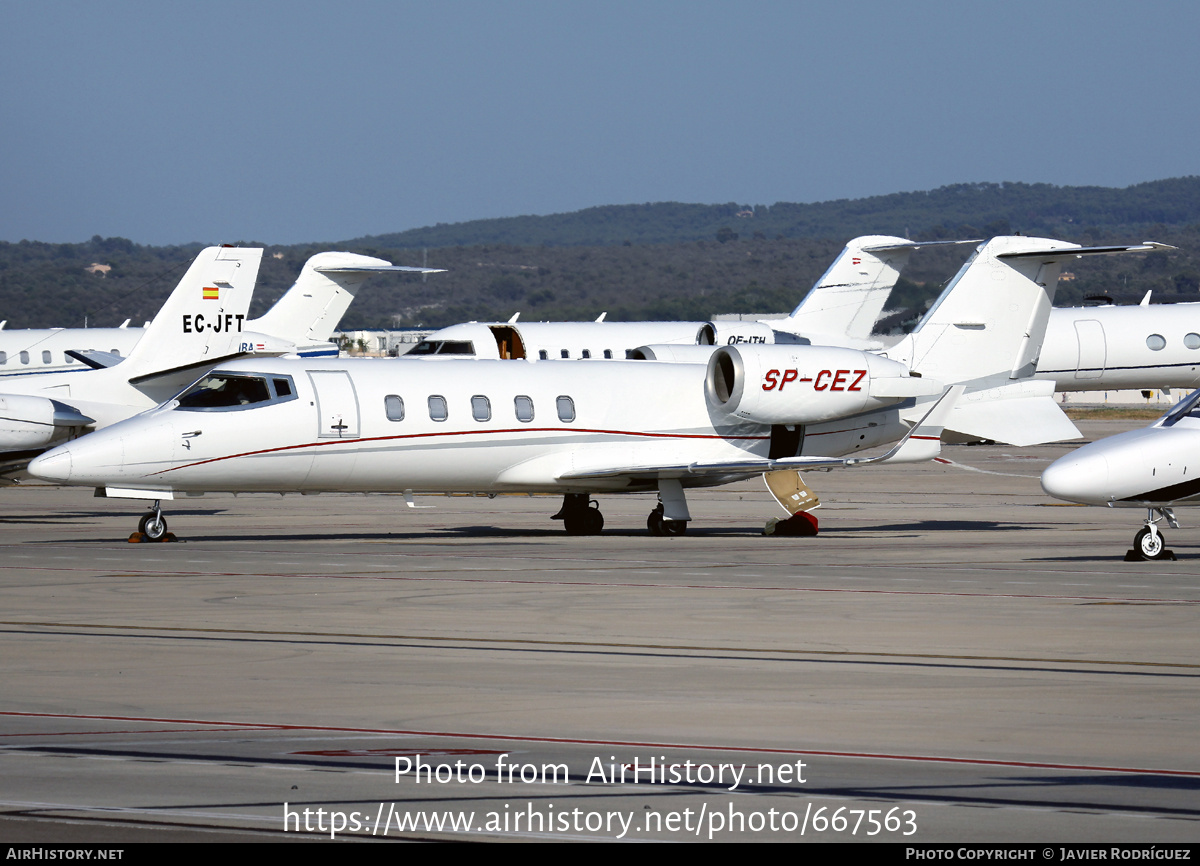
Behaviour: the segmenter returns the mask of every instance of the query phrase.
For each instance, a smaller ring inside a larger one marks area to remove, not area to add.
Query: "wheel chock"
[[[155,543],[155,540],[140,532],[136,531],[128,537],[128,543]],[[162,543],[177,542],[178,540],[174,533],[168,532],[160,539],[158,539],[158,543]]]
[[[1171,549],[1164,549],[1160,555],[1151,559],[1147,559],[1138,552],[1132,548],[1126,551],[1124,562],[1144,562],[1167,561],[1177,561],[1177,557]]]
[[[766,525],[763,531],[763,535],[774,536],[809,537],[818,535],[818,522],[816,517],[809,512],[802,511],[794,514],[788,519],[771,519]]]

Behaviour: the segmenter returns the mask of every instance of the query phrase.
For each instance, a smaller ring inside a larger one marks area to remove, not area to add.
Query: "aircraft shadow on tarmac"
[[[987,520],[922,520],[913,522],[886,524],[875,524],[864,526],[840,526],[831,523],[821,525],[820,535],[832,534],[874,532],[909,532],[923,534],[934,532],[973,531],[983,532],[1006,531],[1030,531],[1044,527],[1026,525],[1018,523],[1004,523]]]
[[[555,525],[540,528],[487,525],[429,527],[383,531],[341,531],[325,526],[316,527],[309,531],[295,531],[225,534],[215,534],[201,521],[192,526],[181,525],[177,519],[183,517],[209,517],[223,513],[219,510],[172,511],[168,515],[179,541],[204,542],[276,542],[433,541],[441,539],[519,539],[536,540],[557,539],[592,542],[606,538],[642,538],[651,537],[645,529],[636,525],[625,527],[606,527],[601,535],[570,537]],[[1031,531],[1038,528],[1016,523],[1004,523],[982,520],[927,520],[909,523],[857,526],[825,525],[816,537],[779,536],[763,541],[767,544],[790,543],[797,545],[821,544],[822,539],[864,537],[873,538],[884,532],[894,538],[896,533],[904,533],[902,537],[927,538],[931,533],[973,531],[979,532],[1012,531]],[[762,523],[748,522],[733,526],[690,526],[685,535],[660,540],[718,539],[762,537]],[[115,516],[110,512],[74,512],[57,515],[33,515],[25,517],[0,519],[0,523],[63,523],[71,520],[109,518]],[[55,543],[111,541],[111,537],[56,539]],[[1109,558],[1102,555],[1095,559]]]

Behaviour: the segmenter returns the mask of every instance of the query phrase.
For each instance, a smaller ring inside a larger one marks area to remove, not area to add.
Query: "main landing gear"
[[[563,520],[565,532],[569,535],[599,535],[603,529],[604,519],[596,501],[590,499],[588,494],[565,494],[562,508],[550,519]]]
[[[664,505],[660,502],[647,518],[647,527],[651,535],[658,536],[677,536],[682,535],[686,532],[688,520],[672,520],[664,518]]]
[[[1145,525],[1135,536],[1133,548],[1126,553],[1125,561],[1167,560],[1176,560],[1173,551],[1165,548],[1165,538],[1158,530],[1157,524],[1164,518],[1173,529],[1180,527],[1171,509],[1165,507],[1148,509]]]
[[[168,532],[167,523],[162,514],[160,501],[155,500],[151,510],[140,519],[138,526],[138,531],[132,534],[129,539],[129,543],[146,542],[166,542],[175,541],[176,537]]]

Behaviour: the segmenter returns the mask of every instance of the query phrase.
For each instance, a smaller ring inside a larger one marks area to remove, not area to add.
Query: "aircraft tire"
[[[1134,550],[1145,560],[1150,560],[1162,558],[1165,548],[1165,539],[1161,533],[1152,534],[1149,528],[1142,528],[1135,536],[1134,543]]]
[[[685,534],[688,525],[688,521],[662,520],[662,534],[669,536],[679,536]]]
[[[661,536],[665,534],[664,528],[663,507],[660,505],[650,513],[647,519],[647,528],[651,535],[656,536]]]
[[[563,516],[564,527],[568,535],[597,535],[602,532],[604,523],[603,515],[596,507],[586,507]]]
[[[138,531],[151,540],[157,541],[162,539],[167,534],[167,523],[165,519],[153,513],[149,513],[140,518]]]

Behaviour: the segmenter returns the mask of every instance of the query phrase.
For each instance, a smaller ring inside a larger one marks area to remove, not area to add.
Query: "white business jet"
[[[971,243],[979,241],[914,242],[898,237],[871,235],[853,239],[787,318],[766,321],[654,322],[606,322],[603,316],[592,322],[518,322],[516,316],[506,323],[467,323],[450,326],[431,334],[403,357],[413,359],[473,358],[482,360],[641,359],[705,363],[716,346],[748,344],[767,345],[776,343],[833,345],[862,349],[881,348],[883,344],[871,338],[871,329],[912,252],[924,247]]]
[[[976,426],[1023,424],[1028,437],[1044,441],[1078,434],[1048,394],[1025,390],[1036,360],[1062,261],[1094,251],[1051,239],[997,238],[978,249],[913,333],[884,355],[854,349],[803,345],[738,345],[718,348],[706,365],[616,361],[606,364],[521,364],[469,360],[427,364],[362,360],[245,360],[220,367],[159,408],[55,449],[30,463],[29,473],[46,480],[97,487],[107,496],[155,500],[139,529],[150,537],[166,533],[159,501],[212,491],[552,492],[565,495],[559,516],[570,534],[599,533],[604,521],[589,497],[598,492],[658,491],[661,502],[647,522],[655,534],[681,534],[690,518],[684,491],[766,473],[865,464],[858,452],[901,440],[882,460],[928,459],[938,453],[940,428],[956,416]]]
[[[261,319],[249,320],[247,314],[263,250],[212,246],[202,251],[127,357],[105,351],[70,351],[81,362],[72,370],[0,378],[0,474],[10,474],[54,442],[111,424],[159,404],[211,367],[246,355],[275,355],[305,351],[327,354],[326,341],[357,287],[371,273],[382,271],[428,271],[395,266],[379,259],[345,253],[321,253],[309,259],[295,285]]]
[[[1163,520],[1176,529],[1179,525],[1172,510],[1175,505],[1200,505],[1200,389],[1182,400],[1159,420],[1147,427],[1105,438],[1081,447],[1051,464],[1042,475],[1042,489],[1056,498],[1085,504],[1124,508],[1146,508],[1147,514],[1144,527],[1135,535],[1133,547],[1127,558],[1148,559],[1173,558],[1158,527]]]

